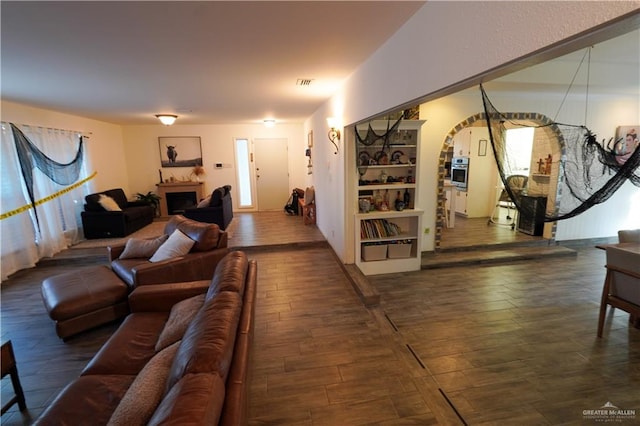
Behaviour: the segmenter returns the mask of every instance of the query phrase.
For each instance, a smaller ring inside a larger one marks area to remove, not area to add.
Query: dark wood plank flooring
[[[627,424],[640,422],[640,330],[629,327],[628,316],[618,310],[608,315],[603,340],[596,337],[598,306],[604,275],[604,252],[588,246],[580,247],[575,257],[514,262],[505,265],[467,266],[370,277],[370,282],[382,295],[379,307],[364,308],[337,260],[315,226],[302,226],[302,219],[277,212],[236,214],[231,246],[258,260],[259,284],[250,407],[250,425],[473,424],[591,424],[582,411],[597,409],[609,402],[622,409],[637,409],[637,417]],[[29,410],[21,414],[15,405],[0,420],[7,425],[31,424],[57,393],[76,376],[118,325],[113,323],[84,333],[64,343],[58,339],[40,297],[40,283],[45,277],[85,265],[106,262],[98,256],[83,257],[76,252],[73,261],[43,262],[38,267],[18,272],[2,284],[2,341],[12,339]],[[2,380],[2,400],[10,393],[10,383]]]

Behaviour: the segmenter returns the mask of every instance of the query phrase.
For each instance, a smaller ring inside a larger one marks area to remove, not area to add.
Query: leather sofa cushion
[[[142,426],[146,425],[164,396],[166,380],[172,362],[178,347],[179,343],[177,342],[157,353],[145,366],[137,376],[121,400],[109,421],[108,426]]]
[[[127,286],[118,279],[107,266],[102,265],[84,268],[47,278],[42,283],[41,291],[44,304],[51,318],[58,321],[67,320],[108,307],[125,300],[128,292]]]
[[[68,425],[81,426],[106,425],[121,399],[135,379],[135,375],[92,375],[79,377],[68,385],[64,390],[45,411],[35,425],[46,426],[53,426]]]
[[[242,296],[244,295],[244,288],[248,266],[248,260],[245,253],[238,251],[234,251],[227,254],[217,265],[210,285],[206,297],[207,300],[212,298],[220,292],[225,291],[232,291],[238,293]]]
[[[640,242],[640,229],[633,229],[629,230],[619,230],[618,233],[618,238],[620,243],[635,242]]]
[[[169,391],[156,410],[148,425],[170,424],[177,425],[218,425],[225,399],[225,384],[221,377],[216,374],[188,374],[180,379]]]
[[[84,369],[82,375],[110,374],[125,375],[137,375],[146,364],[155,354],[155,345],[169,316],[169,312],[151,312],[149,313],[133,313],[128,315],[116,332],[107,341]]]
[[[178,229],[190,238],[196,242],[191,250],[193,252],[209,251],[217,247],[220,236],[220,230],[218,226],[214,224],[198,222],[179,215],[174,215],[167,223],[164,230],[165,234],[170,235],[177,229]]]
[[[188,327],[183,337],[182,342],[174,360],[167,383],[168,390],[185,375],[191,373],[218,373],[225,381],[230,366],[235,341],[236,333],[242,307],[242,299],[238,293],[230,292],[222,292],[212,299],[207,301],[194,318]]]
[[[111,266],[113,270],[131,289],[134,285],[133,270],[136,266],[151,263],[145,258],[133,258],[129,259],[117,259],[111,262]]]

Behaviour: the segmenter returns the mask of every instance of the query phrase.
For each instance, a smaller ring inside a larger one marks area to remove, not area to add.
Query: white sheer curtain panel
[[[31,209],[1,221],[2,228],[2,279],[19,269],[32,266],[39,258],[52,256],[82,238],[80,213],[83,207],[83,198],[87,193],[84,185],[62,194],[55,194],[67,187],[54,182],[35,166],[33,172],[33,190],[35,202],[52,197],[37,206],[37,222],[35,212]],[[2,137],[3,141],[2,150],[2,213],[30,204],[28,195],[22,176],[11,130],[8,123],[3,123]],[[56,162],[66,164],[73,160],[77,152],[80,138],[76,132],[27,126],[18,126],[29,140],[48,157]],[[13,267],[5,269],[5,256],[12,257],[11,253],[18,251],[15,255],[20,261],[7,261]],[[86,160],[83,164],[79,180],[88,176]],[[21,231],[17,231],[10,223],[9,219],[19,225]],[[20,235],[28,226],[31,231]],[[5,251],[6,240],[11,240],[8,246]],[[28,263],[21,259],[28,258]],[[37,256],[34,261],[34,250]]]
[[[0,276],[3,281],[11,274],[21,269],[33,267],[39,259],[37,247],[35,243],[35,230],[30,215],[26,213],[12,215],[0,220]],[[13,211],[29,203],[20,178],[21,175],[11,129],[8,123],[2,123],[0,146],[2,155],[0,155],[0,210],[2,214]]]

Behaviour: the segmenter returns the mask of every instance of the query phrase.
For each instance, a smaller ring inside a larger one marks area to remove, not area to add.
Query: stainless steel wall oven
[[[455,186],[460,190],[466,190],[468,186],[469,170],[469,157],[453,157],[451,164],[451,183]]]

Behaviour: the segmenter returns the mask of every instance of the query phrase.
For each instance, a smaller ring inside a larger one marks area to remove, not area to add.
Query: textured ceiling
[[[118,124],[157,124],[154,113],[178,113],[180,124],[254,123],[273,117],[279,122],[302,122],[333,94],[339,84],[410,18],[425,3],[414,1],[283,1],[206,1],[202,2],[158,1],[128,2],[23,2],[1,1],[1,93],[3,99]],[[574,90],[583,90],[587,80],[593,93],[639,93],[640,31],[635,31],[596,45],[591,49],[589,66],[579,66],[585,51],[578,51],[501,77],[490,82],[491,90],[538,92],[565,90],[577,69]],[[309,85],[295,85],[300,78],[312,80]],[[610,83],[615,74],[615,86]]]
[[[2,98],[13,101],[119,124],[156,124],[154,113],[166,112],[179,114],[181,124],[248,123],[272,117],[281,122],[301,122],[314,112],[356,68],[413,15],[424,3],[415,1],[257,2],[234,1],[194,2],[15,2],[1,1]],[[309,86],[296,86],[297,79],[312,79]]]

